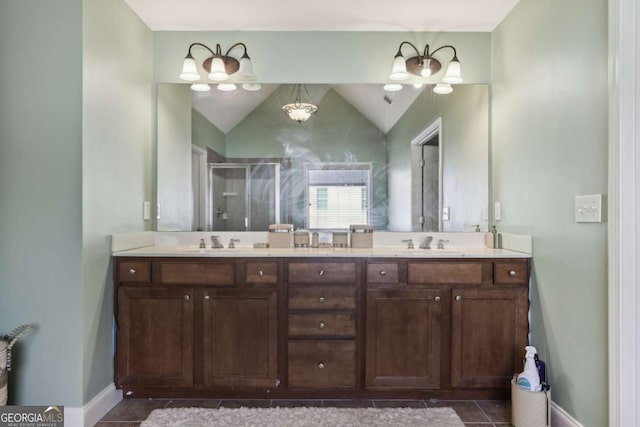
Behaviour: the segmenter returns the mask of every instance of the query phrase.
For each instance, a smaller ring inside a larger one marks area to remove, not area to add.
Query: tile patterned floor
[[[466,427],[505,427],[510,426],[511,412],[511,402],[487,400],[477,401],[401,400],[207,400],[179,399],[173,400],[151,399],[131,399],[122,401],[109,412],[94,427],[137,427],[148,415],[153,409],[178,407],[235,408],[242,406],[249,407],[297,407],[301,406],[326,407],[409,407],[415,408],[428,407],[452,407],[457,413]]]

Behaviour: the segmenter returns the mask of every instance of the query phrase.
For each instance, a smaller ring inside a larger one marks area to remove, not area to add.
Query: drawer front
[[[494,280],[495,284],[528,284],[529,279],[528,270],[528,263],[506,262],[494,262]]]
[[[288,376],[289,386],[293,388],[352,388],[356,386],[355,371],[355,343],[351,341],[288,341]]]
[[[288,289],[289,294],[288,305],[289,309],[337,309],[354,310],[356,305],[355,300],[356,291],[354,287],[343,287],[313,286],[315,287],[293,288]]]
[[[151,278],[150,269],[150,263],[147,261],[120,261],[118,265],[118,277],[120,282],[142,282],[149,283]]]
[[[197,284],[218,285],[222,286],[235,284],[235,267],[233,263],[213,263],[191,262],[160,262],[157,266],[161,283],[166,284]]]
[[[303,314],[290,314],[288,318],[289,322],[288,329],[289,336],[331,336],[350,337],[355,336],[355,314],[319,313],[305,313]]]
[[[246,262],[245,281],[247,283],[253,283],[274,284],[278,283],[278,266],[277,262]]]
[[[311,284],[334,283],[356,283],[356,267],[355,262],[336,263],[326,262],[319,263],[290,263],[288,266],[288,278],[290,283]]]
[[[367,263],[367,283],[384,284],[393,284],[399,282],[399,268],[398,263]]]
[[[433,262],[425,263],[414,263],[410,262],[408,265],[408,283],[413,284],[483,284],[483,263],[479,262],[472,262],[460,263],[456,262],[446,263]]]

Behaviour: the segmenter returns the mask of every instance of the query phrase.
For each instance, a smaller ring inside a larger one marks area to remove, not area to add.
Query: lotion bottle
[[[534,346],[528,346],[524,348],[526,349],[524,371],[517,376],[517,385],[531,391],[540,391],[541,389],[540,378],[538,370],[535,363],[535,356],[537,352]]]

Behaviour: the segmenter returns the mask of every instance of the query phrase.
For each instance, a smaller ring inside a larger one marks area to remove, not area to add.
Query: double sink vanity
[[[435,240],[451,240],[446,249],[409,249],[400,241],[409,233],[387,233],[370,248],[312,249],[308,248],[254,249],[245,235],[235,249],[198,249],[198,241],[212,233],[148,233],[114,236],[114,261],[116,337],[115,382],[127,398],[153,397],[266,398],[396,398],[481,399],[508,398],[511,376],[521,369],[523,350],[528,341],[530,251],[484,248],[484,233],[435,233]],[[423,233],[412,233],[416,243],[424,239]]]

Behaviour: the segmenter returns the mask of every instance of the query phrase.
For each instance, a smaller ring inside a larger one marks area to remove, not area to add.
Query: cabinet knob
[[[321,303],[325,302],[325,298],[323,297],[319,297],[319,302]]]
[[[510,271],[509,272],[509,276],[513,277],[517,275],[516,271],[512,270]]]
[[[323,362],[321,362],[318,364],[318,368],[320,369],[324,369],[325,365]]]
[[[183,299],[186,301],[189,301],[190,300],[190,296],[187,294],[188,295],[184,295]]]
[[[207,294],[204,298],[205,301],[209,301],[210,300],[210,296],[208,295]]]
[[[257,276],[263,277],[264,275],[264,274],[263,270],[259,270],[257,274],[259,275]]]
[[[131,396],[135,393],[132,391],[126,391],[125,394],[127,396]]]
[[[381,270],[379,273],[380,276],[386,276],[387,272],[385,270]]]
[[[136,274],[136,270],[132,268],[132,269],[129,270],[129,274],[131,275],[135,275]]]
[[[458,295],[456,297],[455,295],[455,299],[456,301],[460,301],[462,300],[462,296]]]
[[[319,273],[320,276],[323,276],[325,274],[324,270],[320,270]]]
[[[319,328],[322,329],[323,329],[327,326],[326,325],[324,322],[320,322],[319,324]]]
[[[440,302],[441,301],[441,297],[440,296],[437,296],[433,299],[437,302]]]

